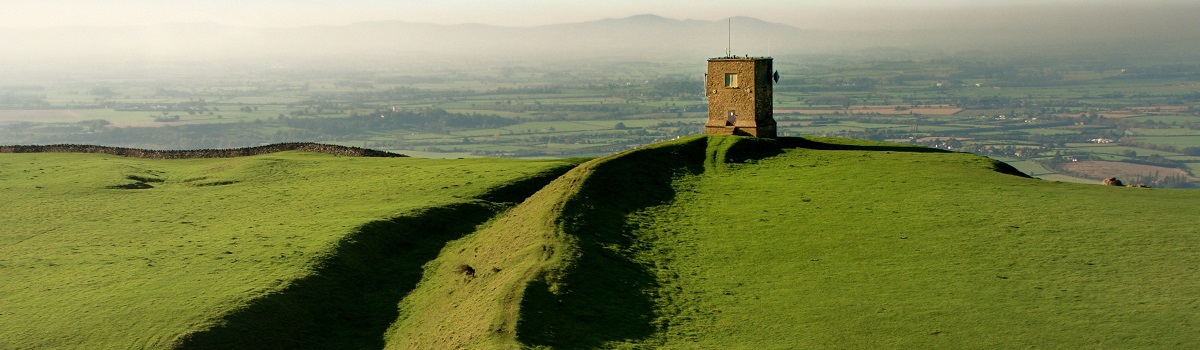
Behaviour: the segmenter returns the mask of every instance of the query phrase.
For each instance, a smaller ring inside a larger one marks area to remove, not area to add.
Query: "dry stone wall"
[[[115,155],[129,157],[158,159],[217,158],[224,158],[250,156],[287,151],[296,151],[315,152],[341,156],[368,157],[407,157],[401,154],[362,148],[345,146],[313,143],[280,143],[276,144],[242,148],[221,149],[175,150],[155,150],[89,145],[60,144],[50,145],[28,145],[0,146],[0,153],[45,153],[49,152],[66,153],[94,153]]]

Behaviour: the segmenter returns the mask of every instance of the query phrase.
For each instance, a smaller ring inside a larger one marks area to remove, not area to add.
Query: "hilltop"
[[[943,348],[1057,346],[1140,347],[1193,345],[1196,284],[1187,283],[1200,256],[1183,248],[1200,239],[1192,228],[1200,218],[1189,211],[1200,199],[1192,192],[1131,189],[1056,183],[1027,178],[996,161],[967,154],[848,140],[783,138],[776,142],[730,137],[697,137],[640,149],[586,163],[563,176],[487,228],[452,245],[427,268],[425,279],[404,302],[388,343],[395,348],[546,346],[552,348],[599,348],[639,345],[675,348],[727,348],[750,344],[796,347],[899,348]],[[495,269],[471,279],[454,271],[458,263]]]
[[[221,276],[228,296],[204,310],[211,313],[188,322],[153,323],[144,316],[164,313],[163,299],[188,303],[204,298],[176,279],[109,290],[104,278],[90,280],[93,289],[54,290],[55,279],[32,284],[12,279],[38,279],[29,269],[82,273],[105,261],[127,264],[134,259],[63,261],[79,246],[34,214],[5,218],[4,225],[23,224],[36,242],[6,237],[0,267],[5,289],[0,311],[0,346],[13,348],[46,347],[48,334],[67,334],[53,344],[78,347],[455,348],[731,348],[741,346],[817,348],[1013,348],[1018,347],[1197,348],[1200,254],[1188,248],[1200,243],[1197,192],[1071,184],[1031,179],[1003,163],[974,155],[884,143],[823,138],[760,139],[719,136],[697,136],[644,147],[580,164],[478,160],[462,162],[393,158],[371,159],[383,170],[351,175],[367,183],[382,175],[424,196],[397,202],[410,209],[423,203],[496,203],[486,193],[507,193],[525,200],[491,219],[485,210],[463,225],[457,212],[386,208],[395,226],[361,216],[341,218],[342,227],[362,226],[322,239],[347,243],[309,250],[308,270],[293,270],[263,288],[260,281],[225,277],[256,272],[264,265],[192,265],[193,272]],[[84,178],[40,173],[36,179],[15,171],[66,166],[68,160],[89,164],[133,161],[98,155],[43,155],[44,159],[19,159],[1,154],[0,188],[19,189],[18,201],[0,204],[6,213],[30,213],[35,202],[75,197]],[[149,311],[123,316],[136,322],[106,335],[52,323],[17,327],[44,318],[20,310],[49,310],[111,319],[118,311],[85,307],[113,302]],[[243,175],[273,174],[287,180],[302,168],[310,183],[335,172],[323,154],[289,153],[236,160],[270,167],[239,168]],[[183,255],[175,249],[141,247],[143,236],[115,236],[126,254]],[[343,292],[341,285],[387,285],[397,275],[411,276],[384,297]],[[325,219],[309,218],[288,229],[264,227],[256,235],[306,237],[304,225],[326,225]],[[451,162],[458,173],[448,176],[431,168],[384,175],[419,162]],[[423,188],[439,184],[410,182],[431,177],[448,189],[476,181],[471,190],[446,196]],[[386,207],[398,199],[367,191],[354,194],[353,200]],[[143,227],[170,236],[176,223],[147,220]],[[301,218],[302,210],[278,210],[267,224]],[[218,194],[189,189],[193,201],[157,204],[170,209]],[[526,191],[485,190],[524,177]],[[499,174],[482,185],[476,175],[483,163]],[[310,332],[331,325],[352,325],[369,318],[369,326]],[[457,227],[429,242],[418,233]],[[104,231],[77,226],[81,237],[100,236]],[[177,160],[154,160],[156,168],[175,169]],[[319,186],[281,190],[296,197]],[[415,256],[397,249],[416,245],[425,253]],[[291,250],[261,245],[264,255]],[[190,165],[196,174],[221,165]],[[140,266],[123,279],[150,273]],[[104,197],[121,208],[128,199]],[[344,232],[375,233],[362,240]],[[62,187],[57,195],[36,192]],[[56,183],[35,189],[33,181]],[[165,295],[150,287],[174,289]]]

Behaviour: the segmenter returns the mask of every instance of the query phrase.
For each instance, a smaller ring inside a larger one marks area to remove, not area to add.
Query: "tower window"
[[[730,88],[734,88],[738,87],[737,77],[737,73],[726,73],[725,76],[725,87]]]

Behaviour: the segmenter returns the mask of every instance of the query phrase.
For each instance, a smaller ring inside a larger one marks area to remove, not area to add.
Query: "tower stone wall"
[[[705,127],[705,134],[717,134],[765,137],[776,137],[776,123],[773,118],[773,75],[772,58],[756,57],[722,57],[709,59],[706,77],[706,94],[709,102],[708,117]]]

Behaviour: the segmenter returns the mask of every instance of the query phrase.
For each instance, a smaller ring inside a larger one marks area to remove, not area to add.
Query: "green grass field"
[[[1200,136],[1196,135],[1190,135],[1184,136],[1142,136],[1136,137],[1136,140],[1156,144],[1172,145],[1179,148],[1194,147],[1200,147]]]
[[[518,201],[526,196],[496,190],[508,187],[530,193],[541,185],[520,189],[520,180],[548,172],[552,179],[571,165],[565,161],[523,161],[490,159],[438,160],[407,158],[357,158],[289,152],[268,155],[227,159],[152,160],[85,154],[0,154],[0,213],[0,347],[8,349],[37,348],[165,348],[180,345],[220,325],[239,326],[236,310],[255,310],[262,303],[284,303],[291,309],[314,301],[282,302],[279,296],[319,285],[313,277],[347,269],[330,262],[347,255],[370,259],[353,242],[400,237],[404,246],[431,240],[425,251],[437,252],[436,242],[455,238],[434,232],[392,232],[407,225],[402,221],[436,212],[445,217],[427,218],[471,226],[487,219],[501,201]],[[423,260],[406,265],[412,278],[394,274],[387,281],[414,283]],[[296,316],[297,331],[326,326],[322,321]],[[291,343],[264,343],[258,347],[296,347],[296,342],[313,341],[289,333]],[[239,337],[272,339],[266,331]],[[153,188],[135,189],[109,188],[134,184]],[[394,315],[378,326],[377,339]],[[337,300],[338,294],[331,292],[318,300]]]
[[[655,249],[638,255],[660,279],[658,306],[658,332],[645,343],[670,348],[736,348],[745,344],[784,344],[799,348],[1000,348],[1056,347],[1131,348],[1188,348],[1200,345],[1194,337],[1200,284],[1182,282],[1196,277],[1200,255],[1185,248],[1197,243],[1200,216],[1190,211],[1200,200],[1194,193],[1074,185],[1029,179],[995,172],[993,162],[972,155],[861,150],[823,151],[796,149],[758,163],[733,165],[721,172],[686,177],[673,183],[678,194],[672,203],[635,213],[627,223]]]
[[[401,320],[390,329],[389,348],[463,347],[468,348],[747,348],[1014,348],[1018,347],[1189,348],[1198,345],[1194,337],[1200,284],[1195,283],[1200,255],[1186,248],[1196,244],[1200,216],[1190,211],[1200,200],[1195,192],[1108,187],[1053,182],[1016,176],[1009,166],[981,157],[887,144],[829,139],[785,139],[786,148],[728,137],[701,137],[660,144],[587,163],[570,172],[482,231],[449,245],[427,269],[424,281],[401,304]],[[470,278],[455,268],[464,264],[488,271]]]
[[[1027,178],[1006,164],[978,156],[896,144],[825,138],[761,139],[696,135],[582,163],[546,185],[545,181],[574,164],[570,161],[367,159],[292,153],[224,160],[151,161],[88,155],[0,155],[0,189],[20,200],[0,203],[14,232],[0,238],[0,347],[9,348],[485,348],[563,348],[1194,348],[1200,346],[1200,273],[1198,192],[1075,184]],[[525,201],[492,218],[500,194]],[[155,186],[141,190],[104,188],[133,182]],[[504,184],[530,176],[515,189]]]

